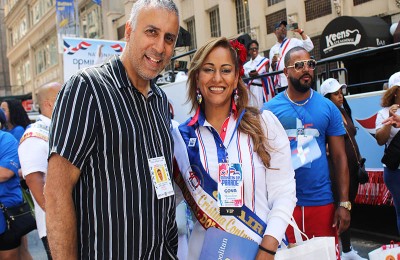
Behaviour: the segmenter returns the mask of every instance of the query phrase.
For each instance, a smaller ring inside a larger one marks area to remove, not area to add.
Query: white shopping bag
[[[277,251],[275,256],[275,260],[288,260],[292,259],[297,260],[322,260],[320,259],[329,260],[336,260],[335,239],[334,237],[316,237],[309,239],[298,227],[293,219],[287,222],[293,227],[296,241],[296,245],[294,247],[286,248]],[[307,239],[303,241],[301,234],[307,238]]]
[[[322,260],[320,259],[329,260],[336,260],[335,241],[334,237],[314,237],[314,238],[306,240],[303,243],[287,249],[278,250],[275,256],[275,260],[287,260],[291,259],[300,260]]]
[[[384,245],[372,251],[368,254],[370,260],[395,260],[400,259],[400,243],[394,243],[392,240],[391,243],[392,244]]]

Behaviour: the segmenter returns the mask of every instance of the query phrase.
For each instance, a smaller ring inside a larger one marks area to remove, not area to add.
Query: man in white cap
[[[287,39],[287,21],[281,21],[276,23],[274,27],[277,40],[276,44],[270,49],[269,58],[271,66],[269,71],[276,71],[283,70],[285,66],[283,60],[287,52],[294,47],[299,46],[305,48],[309,53],[314,47],[313,43],[310,38],[310,37],[306,35],[303,29],[299,28],[293,28],[292,31],[299,34],[302,39],[294,38]],[[275,89],[277,93],[284,91],[288,87],[288,82],[286,76],[282,73],[274,76],[274,83]]]

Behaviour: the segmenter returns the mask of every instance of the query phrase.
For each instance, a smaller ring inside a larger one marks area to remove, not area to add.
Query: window
[[[50,67],[58,63],[57,41],[57,39],[55,35],[41,43],[35,53],[36,74],[40,74],[46,70]]]
[[[80,27],[81,33],[84,38],[102,38],[103,36],[103,32],[101,7],[93,2],[94,1],[90,1],[87,5],[80,9]]]
[[[117,34],[118,40],[123,40],[125,36],[125,24],[122,25],[117,28]]]
[[[277,22],[288,19],[287,18],[286,9],[282,9],[282,10],[276,12],[268,15],[266,16],[267,34],[274,33],[275,31],[275,26],[274,26]]]
[[[40,20],[41,16],[40,6],[40,2],[36,2],[32,7],[31,12],[32,21],[32,25],[34,25]]]
[[[19,33],[21,39],[27,32],[27,21],[25,20],[28,20],[24,17],[19,26]]]
[[[13,65],[15,73],[15,79],[16,85],[21,86],[25,84],[27,82],[31,80],[30,65],[29,56],[27,56],[24,58],[19,62],[17,64]]]
[[[353,0],[353,2],[354,6],[362,4],[373,0]]]
[[[23,70],[25,78],[25,82],[30,81],[31,79],[30,64],[30,62],[28,58],[27,57],[23,65]]]
[[[305,3],[306,21],[314,20],[314,19],[327,15],[331,14],[332,12],[331,0],[307,0],[303,3]]]
[[[32,5],[31,10],[31,21],[32,25],[34,25],[39,22],[44,15],[51,9],[53,8],[54,4],[54,0],[38,0]]]
[[[250,26],[249,13],[248,2],[245,0],[236,0],[236,12],[237,28],[237,32],[240,33],[249,33],[250,31]]]
[[[18,24],[13,27],[10,29],[9,30],[9,35],[11,46],[15,46],[19,41],[19,40],[25,36],[28,30],[27,25],[27,21],[26,17],[23,17]]]
[[[221,36],[221,32],[219,14],[219,9],[218,7],[209,12],[210,19],[210,23],[211,37],[219,37]]]
[[[7,0],[6,2],[8,6],[8,11],[12,10],[12,9],[16,3],[18,1],[16,0]]]
[[[270,6],[278,3],[283,1],[285,0],[268,0],[268,6]]]
[[[311,56],[314,56],[314,59],[319,60],[321,59],[320,46],[320,40],[321,36],[317,36],[310,39],[312,40],[314,46],[313,50],[310,52]]]
[[[192,50],[197,48],[196,32],[195,29],[195,21],[194,17],[193,17],[188,20],[187,19],[186,25],[187,23],[187,29],[190,34],[191,39],[191,43],[189,47],[191,51]]]

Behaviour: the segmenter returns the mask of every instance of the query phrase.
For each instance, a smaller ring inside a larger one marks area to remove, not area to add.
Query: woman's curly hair
[[[384,94],[381,99],[381,106],[384,107],[389,107],[394,104],[395,104],[396,92],[398,88],[397,85],[386,90]]]

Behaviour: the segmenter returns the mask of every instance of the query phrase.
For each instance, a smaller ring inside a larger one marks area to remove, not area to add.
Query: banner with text
[[[76,4],[73,0],[56,0],[56,21],[57,33],[58,39],[59,53],[62,53],[63,49],[62,38],[66,36],[75,37],[79,35],[79,22],[77,9]]]
[[[116,54],[119,55],[121,54],[126,43],[125,42],[117,41],[102,40],[81,38],[63,37],[63,43],[64,51],[63,49],[64,72],[64,81],[68,80],[71,76],[79,70],[84,68],[90,66],[102,63],[110,57]]]

